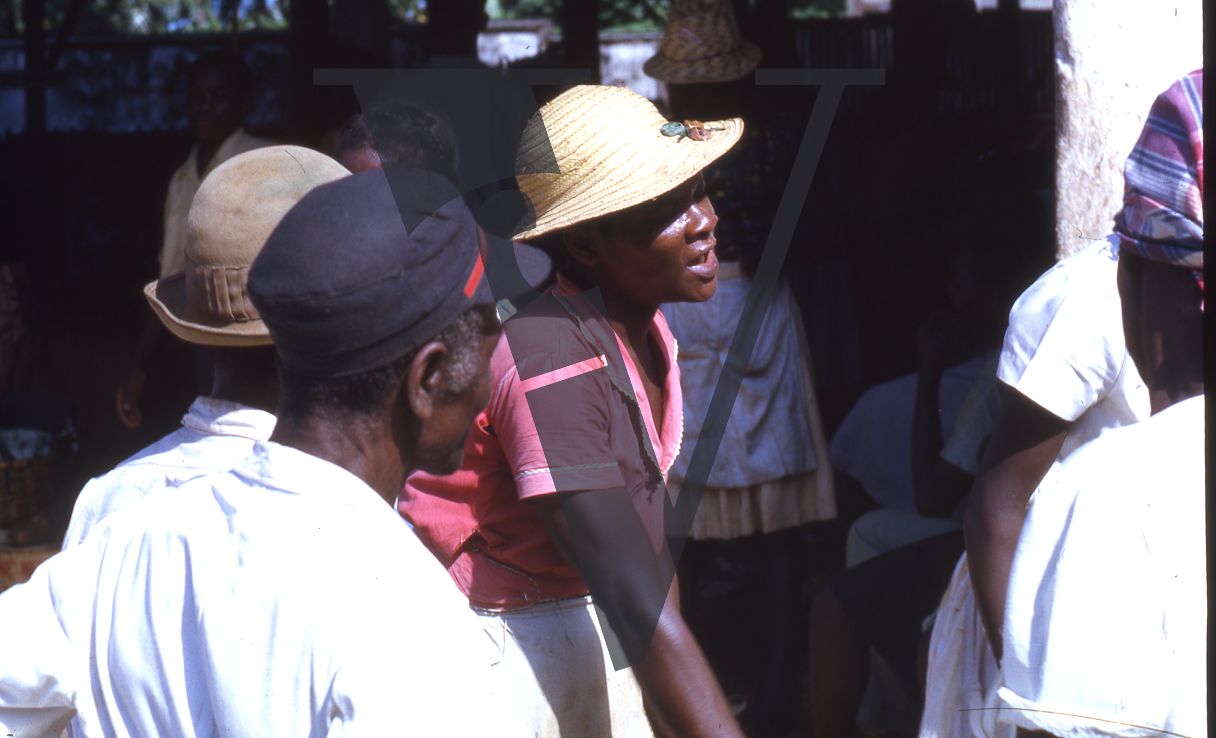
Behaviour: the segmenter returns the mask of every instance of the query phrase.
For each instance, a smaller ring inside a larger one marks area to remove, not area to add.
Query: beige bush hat
[[[658,53],[644,64],[644,71],[648,76],[672,84],[713,83],[730,81],[742,77],[755,69],[761,58],[761,50],[756,45],[742,39],[730,0],[673,0],[668,20]]]
[[[271,345],[271,337],[249,298],[246,289],[249,267],[284,214],[314,187],[350,175],[337,161],[314,150],[295,146],[271,146],[253,150],[229,159],[210,173],[200,185],[187,216],[185,253],[187,265],[185,272],[146,284],[144,293],[155,313],[169,330],[180,339],[196,344],[233,347]]]
[[[517,183],[532,206],[536,222],[515,234],[515,240],[525,241],[571,225],[625,209],[658,197],[695,175],[737,143],[745,126],[740,118],[708,122],[667,120],[650,101],[626,88],[588,84],[572,88],[542,107],[525,126],[516,162]]]

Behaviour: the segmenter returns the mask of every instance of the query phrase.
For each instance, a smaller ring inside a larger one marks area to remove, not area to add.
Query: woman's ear
[[[431,341],[420,347],[411,361],[404,377],[398,400],[405,403],[414,417],[421,421],[426,421],[434,414],[446,390],[446,379],[444,369],[448,351],[447,347],[440,341]]]
[[[572,260],[579,265],[586,267],[592,267],[598,262],[599,246],[595,231],[582,223],[569,229],[562,235],[563,245]]]

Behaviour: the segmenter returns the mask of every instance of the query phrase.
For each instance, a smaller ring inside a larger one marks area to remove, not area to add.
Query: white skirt
[[[925,703],[919,738],[1015,738],[1016,730],[1001,718],[996,691],[1000,675],[975,601],[967,560],[965,553],[960,560],[937,612],[929,649]]]

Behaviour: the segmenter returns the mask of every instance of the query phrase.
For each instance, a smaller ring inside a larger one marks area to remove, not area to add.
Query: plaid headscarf
[[[1121,248],[1143,258],[1192,269],[1203,290],[1203,161],[1202,70],[1197,70],[1177,81],[1154,102],[1140,137],[1125,165],[1124,209],[1115,217],[1115,228],[1121,239]]]

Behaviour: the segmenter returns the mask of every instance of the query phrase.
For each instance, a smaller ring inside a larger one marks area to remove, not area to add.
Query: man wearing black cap
[[[17,735],[56,735],[78,706],[87,703],[98,724],[82,726],[88,735],[322,735],[510,736],[519,723],[483,677],[491,655],[462,595],[391,506],[409,470],[420,468],[442,473],[456,469],[470,423],[488,397],[487,363],[501,332],[485,289],[475,223],[460,199],[435,175],[370,172],[317,187],[282,219],[249,272],[248,292],[275,342],[282,374],[275,432],[230,471],[211,475],[108,517],[84,543],[50,560],[29,582],[0,596],[0,726]]]

